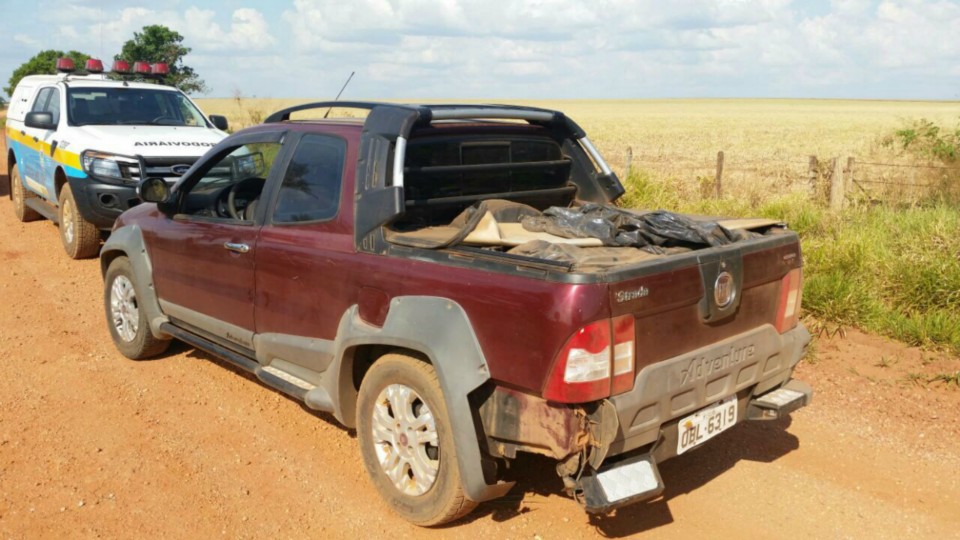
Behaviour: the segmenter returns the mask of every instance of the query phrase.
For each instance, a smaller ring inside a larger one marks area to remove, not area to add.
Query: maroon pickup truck
[[[478,503],[505,495],[521,472],[509,466],[520,451],[552,458],[565,489],[590,512],[602,512],[656,496],[664,489],[657,463],[691,450],[741,421],[775,419],[809,403],[812,389],[791,377],[811,338],[799,321],[801,258],[797,235],[775,221],[713,218],[619,208],[622,185],[578,125],[557,110],[488,105],[408,105],[339,102],[310,104],[278,111],[261,124],[229,136],[206,154],[171,189],[160,179],[145,179],[138,188],[144,203],[121,215],[101,253],[106,317],[115,345],[133,360],[159,355],[173,337],[227,360],[315,410],[329,411],[345,426],[357,429],[362,458],[374,486],[392,509],[420,526],[442,524],[466,514]],[[291,120],[290,115],[334,106],[364,110],[365,119]]]

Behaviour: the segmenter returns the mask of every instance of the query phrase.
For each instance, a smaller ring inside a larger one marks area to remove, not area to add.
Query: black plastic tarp
[[[521,222],[526,231],[545,232],[565,238],[595,238],[601,240],[605,246],[626,246],[644,248],[654,253],[659,252],[657,248],[682,247],[694,249],[725,245],[745,238],[745,231],[731,231],[712,221],[697,221],[679,214],[662,210],[644,213],[623,209],[608,205],[589,203],[573,208],[551,207],[544,211],[542,215],[522,217]]]

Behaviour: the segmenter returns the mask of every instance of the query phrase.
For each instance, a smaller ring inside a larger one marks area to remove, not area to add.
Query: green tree
[[[169,66],[170,74],[165,78],[166,83],[175,86],[187,93],[205,93],[207,89],[205,82],[199,78],[193,69],[183,63],[183,57],[190,52],[191,48],[183,46],[183,35],[162,25],[151,25],[143,27],[142,32],[135,32],[133,39],[126,42],[123,46],[121,52],[115,59],[123,59],[130,62],[139,61],[145,61],[150,63],[163,62]]]
[[[56,50],[44,50],[34,56],[20,66],[14,71],[9,80],[9,85],[3,89],[8,96],[12,96],[14,90],[22,78],[29,75],[42,74],[56,74],[56,63],[57,59],[65,56],[72,58],[77,68],[82,69],[90,56],[86,54],[76,51],[71,51],[67,53]]]

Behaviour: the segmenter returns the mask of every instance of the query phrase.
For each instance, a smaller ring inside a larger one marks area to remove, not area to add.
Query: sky
[[[352,71],[357,72],[344,95],[344,99],[447,98],[452,99],[600,99],[720,97],[911,99],[960,100],[960,0],[871,1],[867,0],[631,0],[279,0],[268,2],[229,0],[44,0],[41,5],[21,0],[0,0],[3,17],[0,21],[0,80],[5,82],[15,68],[42,49],[78,50],[108,60],[144,25],[163,24],[181,33],[192,52],[183,59],[205,80],[210,90],[204,97],[328,98],[334,96]]]

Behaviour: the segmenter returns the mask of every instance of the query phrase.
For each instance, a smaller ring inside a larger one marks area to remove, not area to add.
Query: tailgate
[[[772,247],[735,245],[703,251],[694,264],[620,282],[610,286],[610,303],[613,316],[634,314],[636,333],[636,378],[633,390],[610,398],[619,413],[620,432],[611,450],[615,454],[655,441],[661,424],[738,392],[787,377],[807,341],[799,332],[778,333],[775,328],[779,309],[782,280],[789,271],[801,265],[799,243],[793,242]]]

